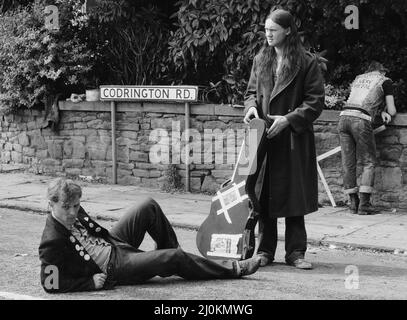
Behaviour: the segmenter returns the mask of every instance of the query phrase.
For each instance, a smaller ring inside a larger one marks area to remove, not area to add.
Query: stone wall
[[[43,128],[43,113],[33,110],[26,111],[17,115],[2,116],[0,123],[1,136],[0,141],[1,164],[21,164],[34,173],[43,174],[77,176],[112,183],[112,156],[111,113],[110,104],[105,102],[92,103],[88,102],[77,103],[60,102],[60,124],[57,134],[47,128]],[[161,149],[160,156],[176,163],[175,167],[183,182],[186,174],[185,165],[173,158],[174,152],[171,133],[174,129],[180,137],[185,130],[184,115],[185,109],[184,104],[118,103],[116,113],[117,183],[155,187],[160,187],[167,181],[165,173],[169,165],[151,163],[150,152],[153,146],[160,148],[168,142],[169,150]],[[193,138],[194,151],[202,150],[201,162],[190,165],[190,190],[196,192],[215,192],[222,182],[231,176],[235,158],[228,158],[223,154],[223,161],[216,161],[214,144],[202,140],[206,133],[213,133],[214,129],[224,134],[224,144],[229,151],[236,156],[243,137],[242,109],[219,105],[191,105],[190,111],[191,115],[190,126],[202,139]],[[377,136],[378,154],[380,160],[376,175],[374,202],[386,208],[407,208],[407,116],[398,115],[388,129]],[[315,124],[317,154],[321,154],[340,145],[337,130],[338,111],[325,111]],[[346,200],[342,191],[342,177],[340,159],[340,153],[319,162],[337,203],[342,205]],[[165,130],[168,134],[168,138],[152,139],[152,132],[158,133],[157,129]],[[320,185],[320,203],[330,203],[321,182]],[[185,159],[182,152],[183,144],[175,143],[179,148],[181,159]]]

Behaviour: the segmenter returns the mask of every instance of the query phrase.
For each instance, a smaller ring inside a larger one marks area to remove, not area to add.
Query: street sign
[[[117,166],[116,127],[116,120],[115,116],[116,112],[116,102],[125,101],[151,101],[174,102],[183,102],[185,105],[185,131],[189,130],[190,114],[190,102],[196,102],[198,99],[198,86],[133,86],[111,85],[102,85],[100,88],[100,101],[110,101],[111,105],[112,144],[112,171],[113,183],[117,184]],[[189,193],[189,180],[190,176],[188,160],[190,151],[189,150],[189,145],[187,142],[185,149],[186,165],[185,188]]]
[[[105,101],[172,101],[193,102],[198,100],[198,87],[194,86],[131,86],[109,85],[100,86],[100,100]]]

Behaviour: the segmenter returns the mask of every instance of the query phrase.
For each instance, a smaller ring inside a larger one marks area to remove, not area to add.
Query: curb
[[[396,248],[385,247],[379,246],[363,245],[355,243],[348,243],[333,241],[316,239],[312,238],[308,238],[307,243],[312,246],[319,247],[330,247],[335,246],[331,249],[354,250],[367,251],[372,252],[387,253],[404,252],[404,256],[407,254],[407,250]],[[30,211],[36,214],[42,215],[46,215],[48,211],[41,209],[27,206],[17,205],[4,204],[0,203],[0,208],[4,208],[23,211]],[[177,228],[195,231],[199,231],[199,226],[191,224],[183,223],[173,223],[172,224],[170,220],[171,225],[175,228]],[[99,214],[95,215],[89,215],[97,220],[108,221],[118,221],[117,217],[112,217],[108,215]],[[285,240],[284,236],[278,236],[278,241],[283,241]]]

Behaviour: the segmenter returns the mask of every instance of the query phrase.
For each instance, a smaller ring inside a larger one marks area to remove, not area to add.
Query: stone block
[[[132,170],[118,169],[117,170],[117,176],[120,177],[131,176],[132,174]]]
[[[402,172],[400,168],[396,167],[394,168],[378,168],[378,170],[376,170],[375,185],[375,189],[379,191],[389,191],[398,190],[401,188],[402,184]]]
[[[236,122],[240,121],[241,123],[242,119],[241,117],[237,117],[223,116],[219,116],[218,119],[223,122],[227,123],[231,121]]]
[[[149,173],[149,177],[152,178],[158,178],[162,176],[163,175],[163,171],[155,170],[150,170]]]
[[[147,153],[135,151],[131,151],[130,154],[129,159],[132,161],[144,162],[148,162],[149,158],[149,157]]]
[[[13,151],[16,151],[21,153],[23,148],[20,144],[13,144]]]
[[[4,146],[4,150],[7,151],[12,151],[13,149],[13,147],[11,143],[7,142],[6,142]]]
[[[72,130],[74,127],[73,123],[64,123],[61,128],[65,130]]]
[[[195,170],[193,171],[191,171],[190,174],[191,177],[204,177],[210,174],[210,172],[209,171]]]
[[[132,140],[128,139],[130,138],[118,137],[116,140],[117,145],[120,146],[129,146],[131,144]]]
[[[137,162],[139,163],[135,163],[135,167],[139,169],[145,169],[149,170],[150,169],[154,169],[162,171],[167,169],[168,167],[168,165],[159,164],[147,163],[141,162]]]
[[[154,118],[159,118],[163,116],[163,114],[161,113],[157,113],[147,112],[149,113],[145,113],[145,117]]]
[[[48,150],[37,150],[36,153],[36,157],[39,159],[46,159],[48,156]]]
[[[136,169],[132,170],[132,172],[135,177],[140,177],[140,178],[144,177],[146,178],[150,177],[149,172],[148,170],[138,169]]]
[[[84,160],[78,159],[66,159],[62,161],[62,166],[65,168],[82,168],[84,164]]]
[[[194,177],[190,177],[190,191],[194,192],[198,192],[201,191],[201,178]]]
[[[398,162],[401,156],[402,152],[402,147],[399,145],[387,145],[386,148],[380,149],[380,158],[381,160]]]
[[[117,154],[116,152],[117,161],[119,162],[128,163],[130,160],[129,152],[129,148],[122,146],[117,148]],[[106,159],[108,160],[112,160],[112,147],[110,146],[107,147]]]
[[[88,128],[97,129],[95,130],[103,129],[107,130],[111,129],[111,125],[110,121],[105,121],[101,119],[98,119],[94,120],[87,122],[87,126]]]
[[[88,122],[94,120],[95,120],[98,118],[94,115],[88,115],[84,117],[83,117],[82,121]]]
[[[211,194],[215,194],[219,189],[220,188],[220,184],[216,182],[216,179],[211,175],[207,175],[204,180],[202,184],[201,189],[202,192],[206,192]]]
[[[61,166],[62,169],[62,161],[60,160],[48,158],[47,159],[43,159],[42,162],[41,162],[44,167],[44,168],[51,167],[57,167]]]
[[[73,124],[74,129],[86,129],[88,128],[87,124],[82,122],[77,122]],[[93,127],[88,127],[90,128],[91,128]]]
[[[28,135],[24,132],[25,133],[21,133],[18,137],[19,144],[23,146],[28,146],[30,145],[30,141]]]
[[[211,172],[215,179],[226,179],[230,178],[233,173],[233,171],[231,170],[212,170]]]
[[[47,142],[48,148],[48,152],[51,158],[56,159],[62,159],[63,157],[63,142],[59,141],[49,141]]]
[[[11,152],[9,151],[5,151],[1,152],[1,162],[4,163],[9,163],[11,160]]]
[[[141,181],[140,185],[144,187],[153,188],[160,188],[160,183],[156,180],[158,179],[141,178]]]
[[[118,123],[117,126],[117,130],[130,131],[140,131],[140,124],[136,123]]]
[[[22,131],[27,131],[27,124],[25,123],[17,123],[17,130]]]
[[[224,122],[220,121],[207,121],[203,124],[203,128],[206,129],[220,129],[222,130],[226,128],[226,126]]]
[[[400,129],[399,133],[400,137],[399,139],[400,143],[401,144],[405,146],[406,144],[407,146],[407,129]]]
[[[117,180],[118,184],[123,185],[138,185],[141,183],[141,179],[140,177],[128,176],[124,176],[122,177],[118,177]],[[111,175],[109,177],[111,180]]]
[[[118,165],[118,169],[125,170],[130,170],[130,171],[134,169],[134,163],[125,163],[119,162]]]
[[[110,161],[106,161],[92,160],[91,162],[90,160],[90,165],[95,168],[108,168],[112,167],[112,162]]]
[[[31,136],[31,146],[36,148],[39,149],[43,149],[47,148],[47,143],[46,145],[44,137],[39,134],[33,134],[35,135]]]
[[[38,125],[36,121],[29,121],[27,124],[27,129],[28,131],[37,129],[38,127]]]
[[[89,156],[89,158],[92,160],[106,160],[107,158],[107,151],[108,147],[105,145],[98,143],[100,144],[95,144],[87,145],[86,151],[87,149]],[[111,154],[110,157],[111,159]]]
[[[172,130],[173,122],[175,121],[171,118],[155,118],[151,119],[151,129],[159,129]]]
[[[77,168],[67,168],[64,170],[66,174],[73,176],[77,176],[81,175],[82,172],[81,169]]]
[[[137,140],[138,136],[138,132],[132,131],[120,131],[119,135],[123,138],[127,138],[131,140]]]
[[[24,156],[34,156],[36,151],[34,148],[27,147],[23,147],[23,150],[22,151]]]
[[[379,135],[377,135],[375,139],[376,139],[377,145],[381,146],[382,145],[386,146],[396,144],[400,143],[399,142],[398,136],[393,135],[391,136],[383,136],[383,137]]]

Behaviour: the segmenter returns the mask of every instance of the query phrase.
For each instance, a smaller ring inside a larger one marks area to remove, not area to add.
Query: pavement
[[[320,208],[317,212],[310,214],[305,217],[309,245],[328,246],[332,248],[361,249],[392,253],[407,256],[407,212],[401,212],[394,210],[375,215],[363,216],[351,214],[346,208],[325,206]],[[197,230],[209,214],[212,196],[208,195],[189,193],[167,193],[158,189],[135,186],[128,186],[96,183],[87,181],[85,176],[78,183],[84,188],[81,204],[88,213],[95,218],[116,221],[124,214],[126,210],[146,197],[152,197],[159,203],[170,222],[174,227],[187,228]],[[0,218],[1,216],[1,208],[9,208],[32,211],[41,214],[47,214],[46,188],[49,182],[56,177],[32,174],[24,172],[22,168],[2,165],[0,169]],[[284,240],[284,219],[278,219],[279,240]]]

